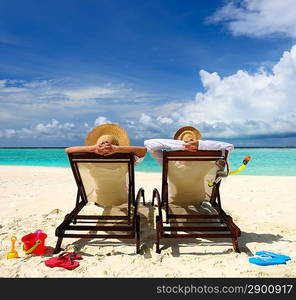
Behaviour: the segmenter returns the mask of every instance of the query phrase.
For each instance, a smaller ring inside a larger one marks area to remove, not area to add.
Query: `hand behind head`
[[[107,155],[111,155],[115,153],[117,149],[117,146],[112,144],[107,141],[106,141],[97,145],[95,153],[106,156]]]
[[[187,151],[194,152],[198,150],[199,141],[197,140],[190,139],[186,141],[185,140],[184,149]]]

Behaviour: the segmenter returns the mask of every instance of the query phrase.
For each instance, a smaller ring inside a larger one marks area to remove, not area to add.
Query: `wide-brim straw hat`
[[[85,145],[89,146],[92,145],[106,141],[110,142],[111,144],[115,144],[121,146],[129,146],[130,144],[130,139],[128,134],[126,130],[120,126],[116,124],[105,124],[98,126],[91,130],[88,134],[85,140]]]
[[[201,134],[196,128],[190,126],[186,126],[181,128],[175,133],[174,138],[174,139],[179,140],[185,141],[191,139],[196,140],[200,140],[202,139],[202,135]]]

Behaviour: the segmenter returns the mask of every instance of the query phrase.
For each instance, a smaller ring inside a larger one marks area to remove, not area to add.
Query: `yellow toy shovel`
[[[14,258],[18,258],[19,256],[18,257],[18,253],[15,249],[15,246],[16,236],[12,236],[11,239],[12,244],[10,252],[7,253],[7,259]]]

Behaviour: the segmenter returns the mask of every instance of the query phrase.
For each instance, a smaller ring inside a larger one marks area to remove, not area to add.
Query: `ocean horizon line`
[[[35,147],[31,146],[25,147],[17,147],[11,146],[13,147],[0,147],[0,149],[64,149],[69,147],[70,146],[60,147],[62,146],[56,147],[43,147],[39,146]],[[280,146],[274,147],[261,146],[255,147],[240,147],[238,146],[234,148],[237,149],[296,149],[296,146],[290,146],[278,147]]]

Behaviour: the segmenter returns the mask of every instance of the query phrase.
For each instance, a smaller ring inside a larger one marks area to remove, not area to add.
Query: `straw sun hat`
[[[120,126],[116,124],[104,124],[99,126],[98,126],[91,130],[88,134],[85,140],[85,145],[89,146],[92,145],[103,142],[107,141],[112,144],[116,145],[125,146],[129,146],[130,144],[130,139],[125,129]]]
[[[174,138],[174,139],[179,140],[185,141],[191,139],[196,140],[200,140],[202,139],[202,135],[201,134],[198,130],[193,127],[189,126],[186,126],[181,128],[175,133]]]

